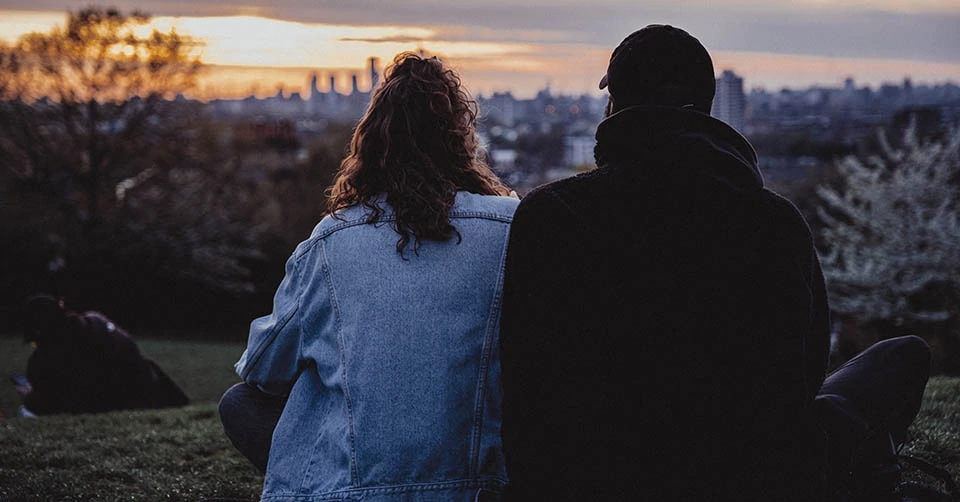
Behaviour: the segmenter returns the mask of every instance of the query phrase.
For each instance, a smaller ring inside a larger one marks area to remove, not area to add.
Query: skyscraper
[[[373,57],[368,58],[369,65],[370,79],[371,82],[370,87],[371,94],[376,88],[379,83],[379,73],[377,69],[378,59],[379,58]]]
[[[716,79],[716,92],[711,111],[712,116],[725,122],[739,132],[744,133],[744,119],[746,102],[743,87],[743,79],[730,70],[724,70],[720,78]]]

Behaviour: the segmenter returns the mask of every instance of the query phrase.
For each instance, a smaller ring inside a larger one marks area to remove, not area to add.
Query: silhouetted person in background
[[[187,405],[189,399],[180,388],[151,360],[142,355],[137,345],[126,332],[105,316],[97,312],[74,312],[65,308],[62,299],[45,295],[37,295],[28,299],[24,306],[24,340],[36,346],[27,363],[26,381],[17,382],[26,414],[94,413],[125,409],[156,408]]]
[[[504,500],[813,501],[824,496],[828,447],[835,485],[850,471],[863,470],[862,480],[887,470],[895,477],[891,440],[900,442],[918,410],[929,367],[929,349],[920,338],[909,337],[883,342],[840,368],[824,383],[829,345],[829,312],[824,282],[810,230],[796,206],[764,186],[753,147],[736,130],[709,115],[716,85],[712,59],[698,40],[679,28],[653,24],[628,36],[613,53],[600,85],[611,93],[606,117],[596,130],[596,170],[537,188],[521,201],[514,218],[506,260],[501,339],[504,398],[503,441],[510,481]]]

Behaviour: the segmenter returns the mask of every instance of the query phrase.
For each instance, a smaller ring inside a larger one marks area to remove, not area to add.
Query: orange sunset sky
[[[596,87],[613,47],[631,31],[650,23],[667,23],[683,27],[699,38],[712,53],[717,71],[732,69],[744,77],[746,88],[805,87],[812,84],[840,85],[845,77],[854,77],[859,86],[901,81],[908,76],[916,83],[960,82],[960,0],[921,0],[910,2],[887,0],[726,0],[722,1],[650,0],[644,3],[621,0],[580,1],[530,0],[521,5],[505,0],[387,2],[383,0],[355,0],[350,2],[286,0],[249,0],[245,2],[148,0],[112,2],[123,11],[142,9],[154,15],[154,26],[166,31],[172,28],[203,41],[201,59],[210,65],[193,95],[204,98],[274,95],[281,85],[285,93],[306,91],[310,74],[317,72],[321,90],[327,90],[329,75],[336,75],[340,92],[349,92],[349,74],[357,71],[362,90],[369,86],[365,68],[367,57],[379,57],[382,67],[399,51],[422,49],[441,56],[458,70],[473,94],[510,90],[519,97],[529,97],[549,83],[553,91],[567,93],[601,93]],[[66,9],[77,9],[84,5],[46,0],[0,0],[0,40],[12,41],[25,32],[46,30],[63,22]]]

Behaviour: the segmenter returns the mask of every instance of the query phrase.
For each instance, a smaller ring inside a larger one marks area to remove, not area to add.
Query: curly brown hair
[[[376,203],[382,194],[387,204],[393,208],[396,219],[394,228],[400,237],[395,248],[402,255],[405,247],[413,240],[413,250],[416,255],[423,240],[445,241],[458,233],[447,215],[454,202],[456,192],[461,190],[484,195],[506,195],[509,191],[478,155],[478,140],[475,127],[478,107],[462,87],[459,76],[435,57],[427,58],[410,52],[398,54],[386,70],[383,82],[373,93],[370,104],[357,126],[351,141],[349,154],[342,162],[330,194],[329,209],[336,218],[336,211],[357,204],[363,204],[372,210],[368,223],[378,222],[385,210]]]

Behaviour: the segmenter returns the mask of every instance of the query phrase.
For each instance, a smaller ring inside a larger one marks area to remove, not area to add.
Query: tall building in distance
[[[377,69],[379,61],[377,57],[370,57],[368,60],[369,65],[370,79],[370,91],[371,93],[376,89],[379,84],[379,80],[380,76],[378,69]]]
[[[741,133],[744,133],[744,124],[746,101],[743,89],[743,79],[730,70],[723,70],[721,77],[716,79],[716,92],[711,111],[711,115],[718,119],[723,121]]]
[[[289,109],[290,113],[302,108],[302,111],[311,116],[321,116],[327,119],[333,118],[337,120],[359,118],[365,110],[374,91],[380,82],[381,74],[378,68],[379,59],[375,57],[369,57],[367,71],[354,71],[345,75],[344,72],[334,70],[327,74],[328,86],[324,92],[319,89],[320,77],[318,72],[311,73],[309,77],[308,88],[301,103],[289,104],[290,100],[283,97],[282,92],[272,101],[263,108],[262,112],[267,113]],[[348,77],[350,84],[349,91],[337,90],[338,78]],[[364,73],[369,76],[369,89],[361,90]],[[298,100],[302,98],[295,92],[291,97],[296,96]]]

